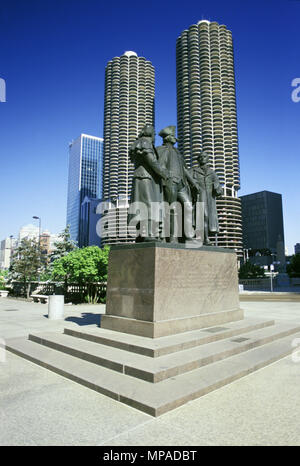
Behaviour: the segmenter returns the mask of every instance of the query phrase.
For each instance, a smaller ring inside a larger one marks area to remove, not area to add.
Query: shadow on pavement
[[[64,319],[66,321],[74,322],[80,326],[91,325],[96,325],[100,328],[101,320],[101,314],[87,313],[83,313],[82,312],[81,317],[74,316],[70,316]],[[47,313],[43,316],[48,319],[48,317]]]
[[[76,323],[80,326],[91,325],[95,325],[100,326],[101,318],[101,314],[87,313],[83,313],[82,312],[81,317],[70,316],[65,319],[65,321],[70,321]]]

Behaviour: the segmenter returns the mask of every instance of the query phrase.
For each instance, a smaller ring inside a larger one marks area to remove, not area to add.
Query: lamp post
[[[245,263],[249,261],[249,251],[252,249],[250,248],[246,248],[243,250],[244,260]]]
[[[10,259],[9,264],[11,267],[12,259],[13,243],[13,235],[10,235]]]
[[[38,220],[39,220],[39,237],[38,241],[39,251],[40,254],[40,247],[41,231],[41,218],[37,216],[33,216],[32,218]],[[38,277],[38,282],[40,282],[40,272],[39,270]]]
[[[271,292],[273,292],[273,276],[274,266],[272,263],[270,266],[270,271],[271,287]]]
[[[39,238],[38,243],[40,247],[41,228],[41,218],[37,216],[33,216],[32,218],[38,220],[39,220]]]

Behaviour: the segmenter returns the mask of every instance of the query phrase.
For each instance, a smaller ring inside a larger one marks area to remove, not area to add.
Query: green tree
[[[52,253],[50,258],[51,262],[52,262],[65,256],[70,252],[77,248],[76,244],[72,239],[71,241],[70,230],[70,225],[67,225],[65,229],[59,235],[60,240],[54,243],[55,248]]]
[[[9,274],[8,270],[0,270],[0,279],[1,279],[5,280],[8,276],[8,272]]]
[[[257,265],[253,264],[248,261],[240,267],[239,273],[239,277],[240,279],[257,278],[263,278],[265,275],[264,269]]]
[[[31,283],[36,280],[40,272],[44,269],[45,263],[45,257],[41,252],[39,244],[36,240],[27,239],[23,239],[20,244],[18,248],[14,251],[12,258],[12,262],[10,268],[10,280],[14,280],[22,282],[26,291],[27,300],[29,298],[31,290]]]
[[[293,255],[290,261],[290,265],[289,263],[286,268],[288,273],[290,277],[300,277],[300,253]]]
[[[263,248],[259,249],[249,249],[249,256],[252,257],[259,253],[259,255],[266,256],[271,256],[271,250],[267,248]]]
[[[0,270],[0,290],[5,290],[6,288],[6,279],[8,275],[8,271],[6,270]]]
[[[98,288],[95,284],[101,282],[106,282],[107,278],[107,268],[109,251],[109,247],[107,246],[102,249],[96,246],[90,246],[81,249],[77,248],[70,252],[53,263],[52,276],[54,280],[64,281],[65,289],[65,293],[67,288],[68,284],[73,283],[71,284],[87,285],[87,298],[89,303],[98,301],[100,297],[99,295]]]

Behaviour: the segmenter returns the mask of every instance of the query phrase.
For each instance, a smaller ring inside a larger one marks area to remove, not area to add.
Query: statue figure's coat
[[[217,233],[219,230],[218,218],[216,206],[216,197],[223,195],[223,189],[221,185],[218,177],[216,173],[210,168],[208,166],[202,167],[199,166],[191,169],[190,172],[194,180],[198,184],[199,190],[197,197],[197,202],[204,202],[204,215],[208,220],[208,228],[210,233]]]
[[[142,136],[135,141],[130,148],[130,155],[131,161],[135,164],[135,168],[133,177],[133,181],[131,198],[131,202],[143,202],[149,206],[150,206],[150,202],[161,202],[163,198],[161,178],[166,178],[166,172],[163,170],[158,162],[158,155],[150,137],[146,137]]]

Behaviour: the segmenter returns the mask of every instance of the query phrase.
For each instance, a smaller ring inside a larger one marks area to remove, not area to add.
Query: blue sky
[[[292,254],[295,242],[300,242],[300,187],[299,126],[300,104],[292,101],[292,80],[300,76],[299,22],[300,0],[204,1],[150,0],[146,2],[130,0],[109,2],[101,0],[0,0],[0,78],[6,79],[7,101],[0,103],[0,180],[2,194],[0,208],[0,239],[12,234],[17,235],[20,226],[32,222],[32,215],[42,216],[42,227],[54,232],[60,232],[65,226],[68,158],[68,143],[82,132],[102,137],[103,127],[104,73],[107,61],[127,50],[132,50],[152,61],[156,71],[156,130],[176,122],[176,88],[175,47],[176,39],[182,31],[202,18],[225,24],[233,32],[235,59],[241,177],[241,195],[263,190],[268,190],[283,194],[284,219],[286,244]]]

